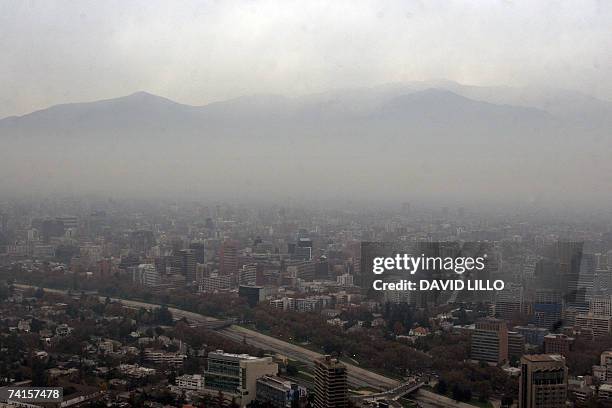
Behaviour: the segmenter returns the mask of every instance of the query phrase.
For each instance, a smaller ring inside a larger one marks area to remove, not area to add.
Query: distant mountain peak
[[[122,101],[120,100],[134,101],[139,103],[152,101],[159,102],[181,105],[183,105],[172,100],[149,92],[143,91],[138,91],[133,93],[126,96],[115,98],[108,99],[107,101]]]

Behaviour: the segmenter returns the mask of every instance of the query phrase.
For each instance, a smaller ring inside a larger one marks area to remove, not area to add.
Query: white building
[[[156,268],[154,264],[141,264],[133,270],[133,282],[139,285],[149,287],[155,287],[161,284],[162,278]]]
[[[190,375],[185,374],[176,378],[176,382],[178,387],[184,390],[195,391],[203,391],[205,386],[204,383],[204,377],[198,374]]]
[[[208,367],[204,374],[204,392],[208,393],[215,396],[221,391],[229,401],[233,399],[243,407],[256,398],[256,384],[258,379],[266,375],[276,375],[278,372],[278,365],[272,361],[272,357],[264,357],[262,358],[251,356],[247,354],[235,354],[225,353],[221,350],[208,353]]]

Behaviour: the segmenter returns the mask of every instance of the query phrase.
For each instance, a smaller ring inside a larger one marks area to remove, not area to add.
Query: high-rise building
[[[491,318],[486,318],[476,322],[475,329],[471,339],[471,359],[479,361],[483,361],[496,364],[502,363],[508,359],[508,331],[505,321]]]
[[[201,242],[193,242],[189,244],[189,249],[193,249],[196,260],[197,263],[204,264],[205,262],[205,244]]]
[[[261,358],[252,356],[245,354],[235,354],[225,353],[221,350],[208,353],[207,362],[207,369],[204,373],[204,383],[205,387],[204,392],[216,395],[220,392],[224,394],[225,398],[229,400],[234,399],[242,408],[256,398],[256,392],[257,380],[267,375],[275,376],[278,372],[278,365],[272,361],[272,357],[265,357]]]
[[[337,359],[330,356],[325,356],[315,360],[315,385],[314,408],[344,408],[348,406],[347,387],[347,377],[346,366]]]
[[[498,317],[509,320],[518,318],[522,314],[523,308],[523,289],[522,285],[514,283],[508,283],[503,290],[496,292],[495,305],[495,315]]]
[[[525,338],[522,334],[512,331],[508,331],[508,358],[515,358],[519,359],[525,352]]]
[[[567,397],[567,380],[568,370],[565,364],[565,358],[560,355],[550,354],[541,354],[539,355],[526,355],[521,358],[521,374],[519,386],[519,408],[561,408],[565,406]]]
[[[534,314],[533,323],[539,327],[550,329],[560,322],[562,320],[563,298],[561,292],[553,289],[538,289],[535,294],[535,300],[533,308]]]
[[[238,270],[238,249],[237,244],[233,241],[227,241],[223,242],[220,249],[219,258],[219,270],[221,275],[228,276],[233,276],[237,274]]]
[[[184,249],[179,251],[178,255],[180,259],[181,273],[185,276],[187,284],[197,281],[196,276],[196,260],[195,251],[191,249]]]

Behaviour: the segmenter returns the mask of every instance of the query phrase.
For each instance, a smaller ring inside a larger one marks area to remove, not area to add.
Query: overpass
[[[362,401],[375,401],[381,399],[396,401],[404,396],[420,389],[424,384],[424,382],[419,382],[412,379],[411,380],[403,383],[391,389],[382,392],[366,395],[353,397],[352,399],[357,401],[361,400]]]

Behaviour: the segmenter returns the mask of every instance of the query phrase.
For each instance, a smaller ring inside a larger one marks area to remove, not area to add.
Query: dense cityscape
[[[505,407],[597,406],[612,403],[612,298],[609,289],[612,278],[612,225],[595,216],[570,223],[569,218],[533,212],[499,215],[461,208],[431,209],[404,203],[391,210],[339,210],[301,207],[297,205],[253,206],[218,203],[148,201],[102,198],[57,197],[38,200],[21,198],[0,202],[0,294],[1,298],[0,381],[3,386],[63,387],[63,406],[344,407]],[[504,290],[469,295],[423,296],[402,291],[371,292],[368,268],[361,263],[363,242],[479,242],[488,245],[487,275],[505,282]]]

